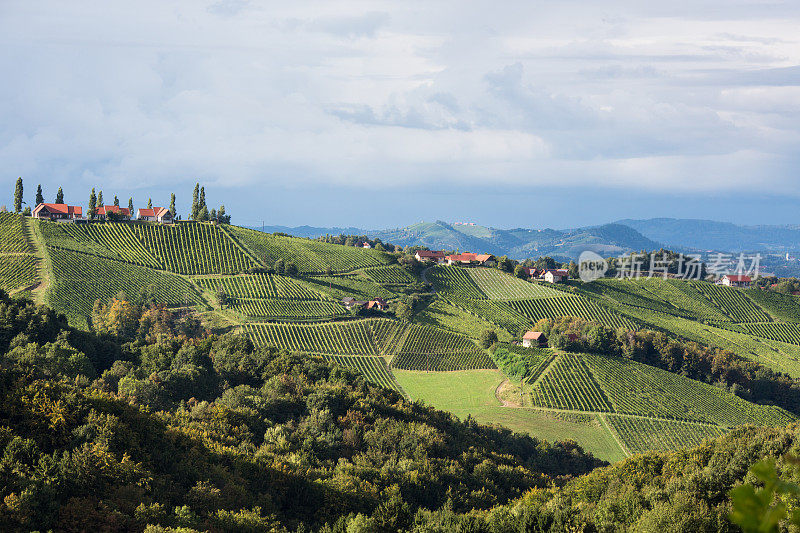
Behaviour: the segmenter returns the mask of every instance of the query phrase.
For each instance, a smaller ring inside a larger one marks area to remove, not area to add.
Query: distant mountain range
[[[653,250],[664,247],[679,251],[703,251],[792,253],[800,249],[800,226],[746,226],[708,220],[694,219],[653,218],[644,220],[626,219],[604,225],[566,229],[500,229],[471,224],[442,222],[421,222],[404,228],[373,230],[351,227],[304,227],[266,226],[264,230],[270,232],[281,232],[297,236],[314,238],[327,234],[367,235],[397,245],[422,245],[434,249],[486,252],[518,259],[548,255],[563,261],[576,258],[583,250],[592,250],[604,256],[609,256],[641,250]]]

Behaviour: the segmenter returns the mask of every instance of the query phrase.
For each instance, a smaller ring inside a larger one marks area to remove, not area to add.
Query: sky
[[[468,221],[495,227],[576,227],[627,218],[673,217],[706,218],[749,224],[794,224],[800,203],[800,5],[797,1],[511,1],[271,2],[239,0],[120,1],[0,0],[0,188],[0,203],[11,204],[15,179],[22,176],[29,204],[39,183],[50,202],[61,185],[68,203],[87,204],[91,187],[136,204],[168,204],[170,192],[177,193],[179,214],[187,214],[195,181],[205,185],[209,206],[224,204],[236,225],[400,227],[424,220]]]

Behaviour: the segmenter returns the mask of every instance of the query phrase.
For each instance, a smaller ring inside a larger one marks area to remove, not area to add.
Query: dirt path
[[[510,384],[510,381],[506,378],[496,387],[495,392],[495,396],[497,400],[501,403],[503,407],[516,408],[523,408],[520,404],[503,399],[500,394],[501,389]]]

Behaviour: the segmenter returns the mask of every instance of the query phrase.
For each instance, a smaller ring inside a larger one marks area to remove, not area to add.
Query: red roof
[[[446,256],[446,252],[444,251],[417,250],[416,254],[423,258],[427,258],[434,259],[442,258]]]
[[[469,262],[476,261],[482,263],[492,258],[492,255],[488,254],[479,254],[468,252],[460,254],[455,254],[447,256],[447,259],[452,261]]]
[[[161,217],[170,210],[162,207],[153,207],[152,209],[148,208],[140,209],[138,211],[138,216],[143,217]]]
[[[523,339],[528,340],[537,340],[544,336],[543,332],[533,331],[529,331],[524,334]]]
[[[556,276],[567,277],[569,273],[570,272],[566,269],[549,269],[544,272],[549,272]]]
[[[130,212],[128,208],[122,208],[118,206],[110,205],[106,206],[100,206],[97,211],[98,215],[105,215],[110,212],[127,216],[130,216]]]
[[[752,281],[750,276],[744,275],[727,275],[723,278],[728,278],[730,281],[735,282],[750,282]]]
[[[43,209],[46,208],[49,212],[57,214],[72,215],[82,215],[82,206],[71,206],[66,204],[46,203],[38,204],[33,212],[37,213]]]

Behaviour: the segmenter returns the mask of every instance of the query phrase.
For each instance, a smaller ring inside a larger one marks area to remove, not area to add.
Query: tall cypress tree
[[[129,200],[128,205],[129,213],[131,217],[135,216],[134,211],[134,206],[132,197],[130,197]]]
[[[98,207],[101,207],[105,205],[104,203],[103,194],[102,190],[100,190],[97,199],[97,203]]]
[[[148,209],[152,209],[153,205],[152,204],[152,199],[150,198],[148,198],[148,202],[147,207]]]
[[[14,207],[15,213],[19,213],[22,209],[23,195],[23,181],[20,176],[16,182],[14,197]]]
[[[37,206],[42,203],[44,203],[44,199],[41,184],[39,184],[37,188],[35,203]]]
[[[170,204],[169,208],[170,212],[174,218],[176,215],[176,208],[175,203],[176,201],[176,197],[174,193],[172,193],[171,196]]]
[[[113,205],[117,207],[121,206],[118,198],[115,194],[114,198]]]
[[[200,188],[199,203],[199,207],[202,211],[202,208],[207,207],[205,196],[204,186]]]
[[[200,188],[199,183],[196,183],[195,187],[193,191],[192,201],[191,216],[192,220],[196,220],[199,212],[199,192]]]
[[[96,213],[97,207],[97,196],[93,187],[90,194],[89,205],[89,210],[88,214],[90,219],[93,219]]]
[[[57,204],[63,204],[64,202],[64,195],[61,187],[59,187],[56,197],[55,202]]]

